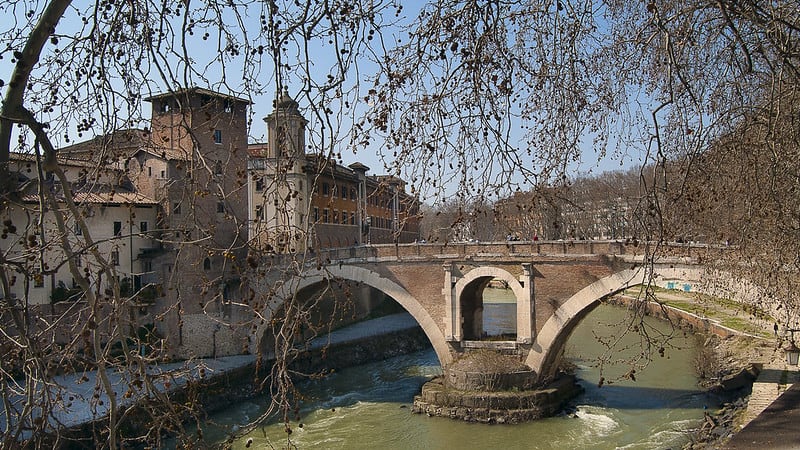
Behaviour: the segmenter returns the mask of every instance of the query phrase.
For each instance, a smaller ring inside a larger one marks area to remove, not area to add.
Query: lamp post
[[[786,347],[784,347],[784,351],[786,356],[786,361],[788,365],[798,365],[798,359],[800,359],[800,349],[795,344],[793,336],[794,332],[799,331],[798,329],[787,329],[790,333],[790,341]]]

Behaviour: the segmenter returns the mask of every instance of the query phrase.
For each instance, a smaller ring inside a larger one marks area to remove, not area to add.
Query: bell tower
[[[310,184],[304,169],[306,164],[305,139],[305,132],[308,122],[300,113],[298,103],[284,90],[275,101],[273,112],[263,119],[267,125],[267,146],[261,157],[260,167],[255,174],[255,178],[260,180],[261,190],[257,189],[253,192],[253,216],[258,219],[251,227],[251,236],[257,237],[262,246],[266,244],[275,252],[305,251],[309,232],[308,214],[310,197],[309,192]]]
[[[305,155],[305,128],[308,121],[300,114],[297,102],[289,96],[288,91],[284,88],[283,92],[277,97],[274,111],[264,119],[267,124],[268,144],[268,151],[267,158],[298,160]]]

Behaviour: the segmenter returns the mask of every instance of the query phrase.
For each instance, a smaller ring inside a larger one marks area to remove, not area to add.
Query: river
[[[577,365],[577,374],[586,392],[574,400],[565,415],[520,425],[484,425],[418,415],[410,413],[410,404],[424,382],[441,372],[434,351],[430,350],[343,370],[321,381],[303,383],[301,388],[310,401],[301,408],[302,428],[294,423],[290,441],[300,449],[566,449],[656,449],[679,448],[691,439],[687,431],[699,425],[706,407],[712,409],[717,406],[713,400],[699,390],[692,366],[697,341],[694,337],[681,335],[674,343],[678,348],[667,350],[665,357],[657,357],[647,368],[636,372],[636,381],[626,380],[597,387],[601,374],[595,363],[605,347],[595,337],[619,334],[620,321],[627,314],[623,308],[601,305],[586,317],[572,335],[567,345],[566,356]],[[234,448],[245,448],[247,439],[253,439],[249,448],[286,448],[287,444],[283,424],[271,424],[259,429],[235,443]],[[211,418],[225,427],[234,427],[258,416],[264,407],[265,399],[253,399],[218,413]],[[512,303],[486,304],[487,328],[493,316],[502,324]],[[621,344],[629,350],[614,353],[615,359],[640,350],[638,335],[632,333]],[[607,380],[628,369],[617,366],[602,373]],[[650,324],[660,331],[669,332],[669,327],[653,319]],[[208,428],[205,437],[213,439],[215,430]]]

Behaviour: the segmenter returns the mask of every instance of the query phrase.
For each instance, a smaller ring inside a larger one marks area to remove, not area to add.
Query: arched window
[[[209,258],[207,257],[206,257],[203,262],[203,270],[207,271],[211,270],[211,262]]]

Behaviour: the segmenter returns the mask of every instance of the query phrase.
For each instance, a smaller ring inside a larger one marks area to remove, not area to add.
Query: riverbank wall
[[[170,409],[164,401],[169,398],[169,404],[177,406],[169,415],[173,425],[164,429],[177,428],[181,419],[202,420],[205,415],[253,397],[266,394],[261,382],[268,375],[274,361],[269,360],[259,363],[254,355],[241,355],[211,359],[204,359],[159,365],[153,368],[154,386],[158,393],[145,394],[141,392],[126,398],[119,397],[120,414],[124,419],[118,428],[118,435],[129,442],[147,443],[155,438],[151,432],[154,411]],[[430,347],[430,343],[423,331],[409,314],[396,314],[359,323],[318,338],[300,356],[290,368],[296,372],[319,376],[345,368],[423,350]],[[86,374],[88,382],[76,375],[64,375],[57,382],[66,389],[62,396],[73,399],[55,419],[61,424],[58,431],[58,442],[54,434],[52,443],[59,442],[59,448],[82,449],[93,449],[103,445],[107,438],[109,400],[103,391],[94,391],[96,374],[91,371]],[[125,390],[133,383],[127,373],[110,373],[113,385]],[[167,418],[158,418],[163,423]]]
[[[728,338],[734,336],[749,335],[747,336],[757,337],[740,332],[724,326],[710,319],[666,305],[655,302],[647,302],[644,306],[647,315],[671,322],[679,329],[687,330],[699,333],[713,334],[721,338]],[[604,300],[606,304],[628,308],[634,302],[640,302],[635,297],[624,295],[617,295]]]

